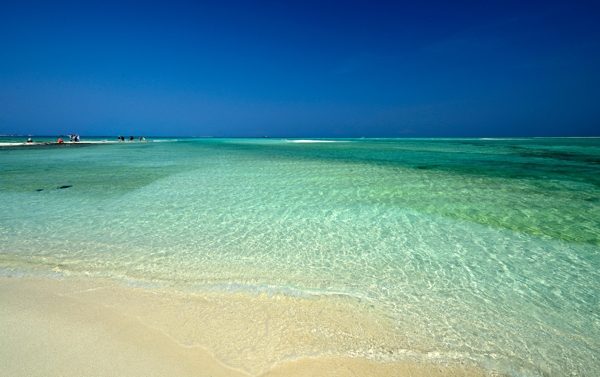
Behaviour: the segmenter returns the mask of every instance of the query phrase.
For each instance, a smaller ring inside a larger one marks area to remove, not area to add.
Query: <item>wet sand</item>
[[[350,307],[346,299],[300,299],[289,297],[247,293],[199,292],[134,288],[108,281],[92,279],[45,279],[0,277],[0,376],[98,376],[115,375],[138,376],[381,376],[484,376],[483,371],[471,365],[438,361],[424,362],[410,359],[408,353],[402,362],[376,362],[363,357],[352,357],[362,352],[397,356],[401,349],[392,349],[402,343],[390,329],[390,322],[367,306],[359,303]],[[334,348],[347,356],[328,354]]]

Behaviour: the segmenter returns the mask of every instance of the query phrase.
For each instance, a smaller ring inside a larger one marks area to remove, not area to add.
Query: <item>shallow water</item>
[[[600,314],[598,307],[600,272],[600,139],[351,139],[325,143],[306,140],[240,139],[162,139],[147,142],[53,146],[0,147],[0,269],[4,275],[91,276],[195,290],[264,292],[302,297],[348,296],[369,304],[393,320],[412,352],[473,361],[488,370],[516,376],[594,375],[600,367]],[[330,352],[343,351],[343,345],[332,344]],[[383,355],[369,354],[373,359],[383,359]]]

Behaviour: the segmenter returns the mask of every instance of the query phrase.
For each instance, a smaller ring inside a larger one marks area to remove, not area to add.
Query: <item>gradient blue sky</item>
[[[532,1],[414,2],[312,1],[228,1],[190,2],[164,1],[40,2],[0,0],[0,133],[38,134],[125,135],[329,137],[600,136],[600,7],[597,2]]]

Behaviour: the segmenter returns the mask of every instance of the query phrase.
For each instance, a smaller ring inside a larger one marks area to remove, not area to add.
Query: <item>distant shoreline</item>
[[[62,143],[54,142],[0,142],[0,147],[21,146],[38,146],[59,145],[63,146],[72,145],[84,145],[107,144],[111,144],[118,143],[118,141],[112,142],[114,141],[90,142],[73,142],[67,141]]]
[[[417,138],[381,137],[360,138],[356,137],[332,137],[328,138],[324,137],[274,137],[265,139],[264,137],[221,137],[203,136],[199,137],[195,136],[153,136],[141,141],[136,137],[134,140],[119,141],[116,136],[89,136],[83,141],[75,142],[67,140],[60,143],[56,141],[42,140],[29,142],[12,140],[0,141],[0,147],[40,146],[63,145],[84,145],[107,144],[134,143],[160,141],[166,141],[164,139],[171,141],[199,139],[226,139],[269,140],[274,141],[279,140],[283,140],[296,143],[322,143],[338,141],[379,140],[393,140],[420,141],[424,140],[429,141],[467,140],[492,141],[555,139],[600,139],[600,136],[577,136],[545,137],[541,136],[529,137],[438,137],[426,138],[428,137]],[[56,139],[64,137],[64,135],[54,136],[42,136],[7,134],[2,134],[0,138],[10,139],[25,138]]]

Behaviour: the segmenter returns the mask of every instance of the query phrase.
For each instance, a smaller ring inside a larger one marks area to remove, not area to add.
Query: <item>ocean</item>
[[[106,279],[149,290],[158,289],[223,295],[244,292],[309,303],[343,299],[350,306],[361,305],[391,322],[390,337],[382,348],[350,347],[348,338],[333,336],[319,348],[293,341],[282,354],[293,353],[297,357],[323,354],[360,356],[381,362],[407,359],[474,363],[490,373],[511,376],[595,376],[600,368],[600,138],[448,139],[267,139],[151,138],[146,142],[115,142],[110,138],[82,138],[83,144],[6,146],[17,139],[0,139],[0,276],[58,279]],[[252,334],[237,339],[241,344],[254,342]],[[364,330],[364,340],[374,337]],[[269,352],[267,345],[255,352]]]

